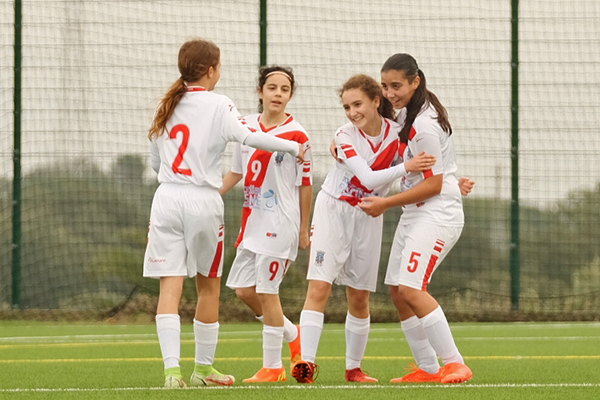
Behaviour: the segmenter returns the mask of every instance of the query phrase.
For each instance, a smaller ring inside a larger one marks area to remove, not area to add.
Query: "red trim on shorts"
[[[423,282],[422,289],[422,291],[426,291],[429,283],[430,278],[432,274],[438,259],[437,255],[432,255],[429,261],[425,275]]]
[[[210,278],[214,278],[218,277],[218,272],[220,267],[222,263],[223,255],[223,245],[224,227],[220,226],[218,235],[219,241],[217,245],[216,253],[210,270],[208,276]]]

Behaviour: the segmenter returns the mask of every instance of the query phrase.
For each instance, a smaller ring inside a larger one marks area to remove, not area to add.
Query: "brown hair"
[[[262,90],[266,82],[267,78],[270,73],[278,71],[282,72],[288,76],[290,80],[291,89],[292,96],[296,88],[296,84],[294,75],[291,67],[287,67],[276,65],[266,66],[260,68],[259,72],[258,85],[258,89]],[[259,99],[259,104],[258,108],[259,112],[263,112],[263,104],[262,99]]]
[[[386,72],[392,70],[403,72],[409,83],[413,82],[417,75],[420,77],[420,83],[413,95],[407,106],[407,114],[405,123],[399,134],[401,142],[407,143],[412,125],[416,117],[420,112],[424,104],[432,104],[438,115],[437,120],[443,131],[451,135],[452,129],[448,119],[447,111],[435,94],[428,90],[424,73],[419,68],[416,61],[411,55],[404,53],[397,53],[387,59],[381,68],[381,72]]]
[[[393,119],[394,115],[393,105],[384,97],[380,83],[371,77],[363,74],[352,76],[338,91],[340,98],[344,92],[351,89],[359,89],[365,93],[371,100],[375,100],[375,98],[379,97],[380,103],[378,110],[379,114],[384,117],[389,119]]]
[[[198,38],[187,41],[183,44],[179,50],[178,63],[178,68],[181,75],[169,89],[159,104],[150,129],[149,130],[148,138],[152,140],[158,137],[165,131],[167,122],[172,115],[177,105],[187,91],[187,87],[185,82],[194,82],[200,80],[208,71],[210,67],[216,68],[220,60],[220,49],[211,41]]]

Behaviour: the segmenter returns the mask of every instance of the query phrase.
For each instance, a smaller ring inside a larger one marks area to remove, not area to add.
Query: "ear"
[[[375,106],[378,109],[381,104],[381,98],[378,96],[376,96],[374,100]]]
[[[209,79],[212,78],[215,72],[215,68],[212,66],[210,66],[208,70],[206,75]]]
[[[414,79],[412,83],[413,86],[415,90],[420,86],[420,76],[417,75]]]
[[[257,90],[258,95],[260,100],[263,100],[263,92],[261,87],[258,87]]]

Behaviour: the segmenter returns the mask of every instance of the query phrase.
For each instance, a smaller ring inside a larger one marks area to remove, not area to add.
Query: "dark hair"
[[[166,127],[166,124],[172,115],[177,105],[187,91],[186,82],[194,82],[199,80],[208,73],[210,67],[216,68],[220,60],[220,50],[212,41],[196,38],[186,42],[180,47],[178,58],[178,66],[180,74],[180,78],[175,81],[169,89],[159,104],[151,127],[148,136],[150,140],[155,139],[163,133]]]
[[[379,114],[384,117],[390,119],[394,118],[394,112],[393,105],[383,95],[380,83],[371,77],[363,74],[352,76],[338,91],[340,98],[344,92],[351,89],[359,89],[362,91],[372,100],[379,97],[380,103],[378,110]]]
[[[452,129],[448,119],[448,115],[446,110],[439,100],[436,95],[427,89],[425,74],[419,68],[416,61],[411,55],[404,53],[397,53],[388,58],[382,66],[381,72],[386,72],[390,70],[402,71],[409,83],[413,82],[417,75],[420,77],[420,83],[413,95],[407,106],[407,114],[405,123],[399,134],[401,142],[407,143],[412,125],[416,117],[420,112],[424,104],[432,104],[438,115],[437,120],[443,131],[451,135]]]
[[[287,67],[276,65],[266,66],[261,67],[259,71],[258,84],[258,89],[262,90],[266,82],[268,75],[274,72],[279,71],[287,75],[290,80],[291,88],[291,94],[292,96],[296,88],[296,84],[294,75],[291,67]],[[263,104],[262,99],[259,99],[259,104],[258,108],[259,112],[263,112]]]

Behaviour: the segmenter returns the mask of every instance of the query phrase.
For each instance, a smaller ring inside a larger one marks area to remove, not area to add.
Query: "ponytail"
[[[185,83],[181,77],[169,88],[169,89],[159,104],[157,109],[150,129],[149,130],[148,138],[151,140],[158,138],[166,129],[167,122],[172,116],[177,105],[183,97],[187,90]]]

